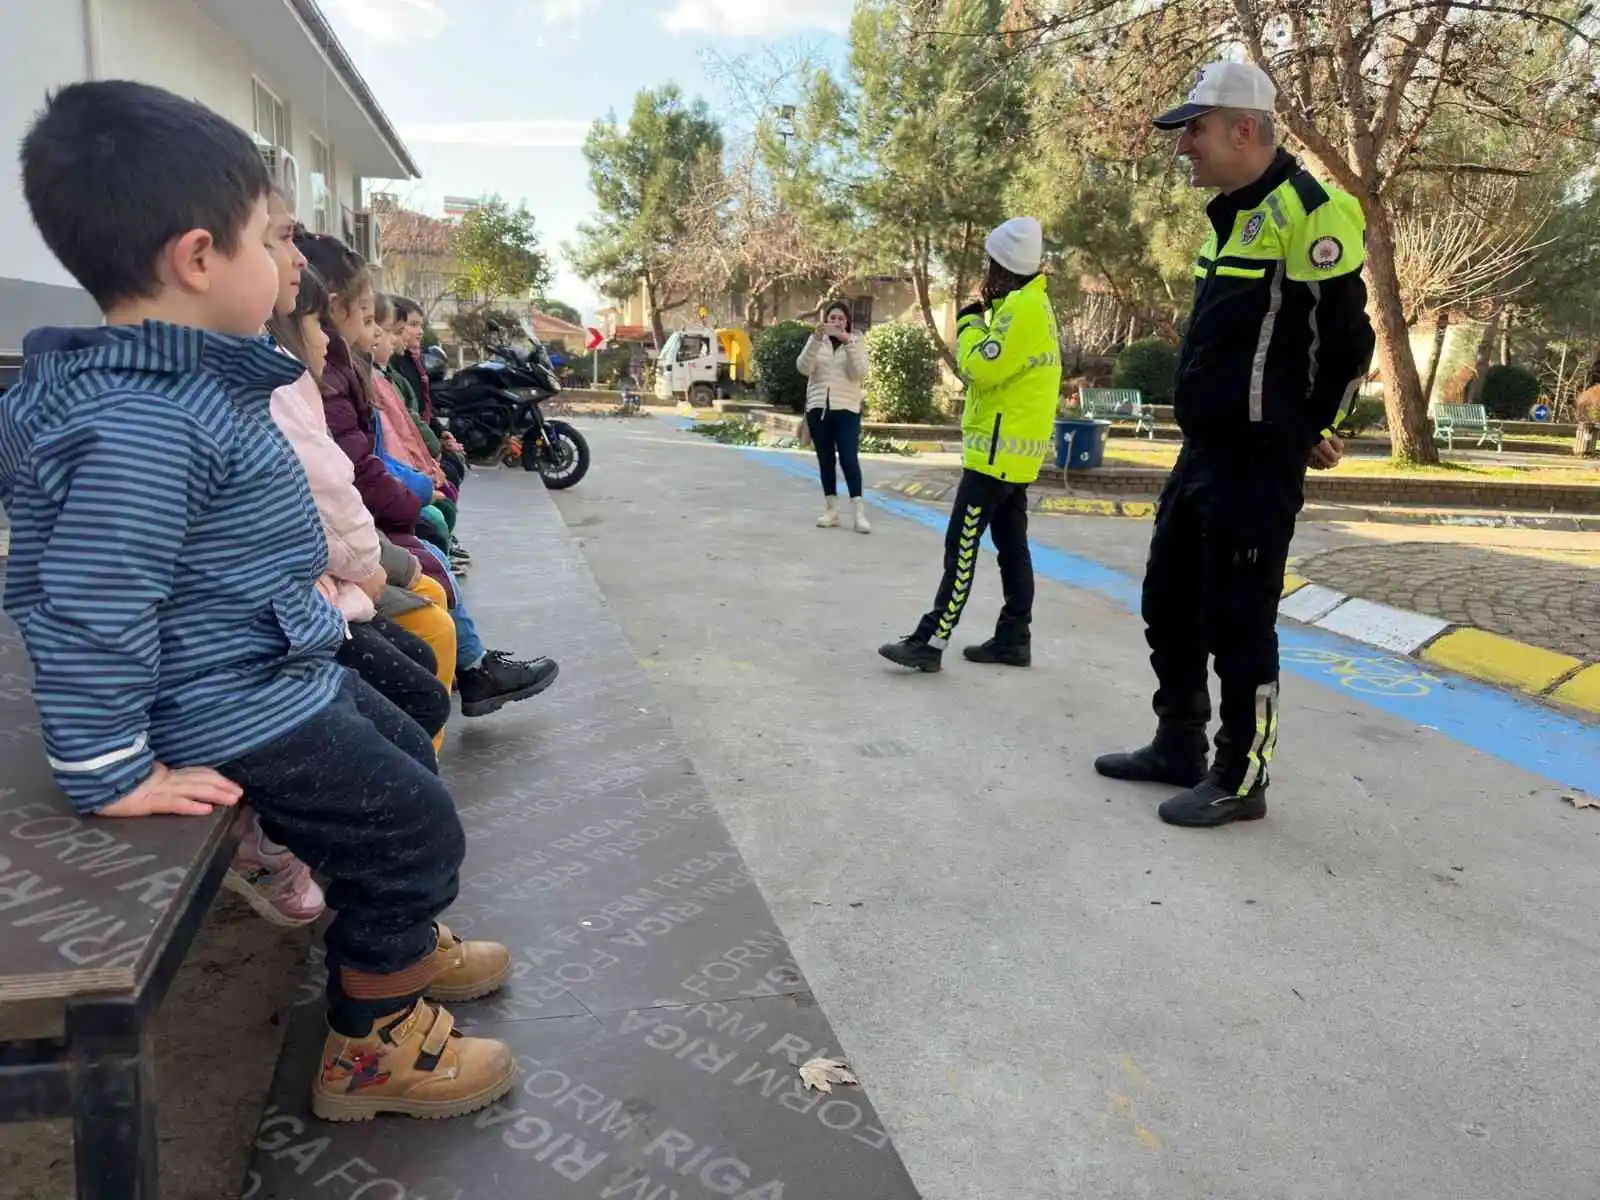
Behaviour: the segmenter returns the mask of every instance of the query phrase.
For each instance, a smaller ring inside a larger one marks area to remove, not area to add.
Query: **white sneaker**
[[[863,498],[857,498],[853,501],[854,507],[854,530],[861,534],[868,534],[872,532],[872,526],[866,515],[866,506]]]
[[[826,497],[826,509],[823,515],[817,519],[816,524],[818,528],[834,528],[840,525],[837,497]]]

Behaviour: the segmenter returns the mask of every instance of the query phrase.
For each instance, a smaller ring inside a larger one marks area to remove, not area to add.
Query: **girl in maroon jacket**
[[[391,472],[377,452],[375,422],[368,382],[358,366],[355,355],[369,353],[376,330],[374,319],[375,294],[367,268],[361,257],[332,236],[301,232],[296,245],[333,293],[329,349],[321,383],[329,433],[354,463],[355,484],[380,531],[415,555],[427,573],[446,588],[458,632],[458,683],[464,717],[488,715],[507,703],[539,694],[554,682],[559,668],[545,657],[529,662],[512,659],[504,652],[487,649],[478,635],[444,555],[414,532],[424,502]]]

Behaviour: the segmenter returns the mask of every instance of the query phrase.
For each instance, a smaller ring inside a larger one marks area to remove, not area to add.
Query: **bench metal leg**
[[[72,1098],[78,1200],[158,1200],[157,1131],[150,1034],[144,1030],[131,1037],[82,1035],[72,1039]]]

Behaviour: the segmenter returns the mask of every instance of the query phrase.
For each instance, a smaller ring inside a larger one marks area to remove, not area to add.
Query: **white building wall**
[[[34,2],[7,9],[0,45],[0,145],[5,149],[0,174],[0,276],[36,283],[77,287],[38,238],[22,194],[17,148],[51,88],[84,76],[87,67],[81,4]],[[0,350],[8,347],[7,339],[0,335]]]
[[[311,196],[312,136],[332,145],[335,161],[335,188],[338,201],[354,210],[357,186],[350,164],[330,137],[318,113],[321,98],[299,95],[261,67],[251,50],[217,25],[190,0],[103,0],[102,75],[106,78],[131,78],[162,86],[203,103],[248,131],[254,128],[254,79],[258,79],[287,107],[291,138],[288,148],[297,163],[302,214],[309,224]],[[337,213],[332,233],[340,233]]]
[[[14,151],[50,89],[89,76],[84,6],[79,0],[32,0],[6,9],[5,36],[0,41],[0,145],[6,146],[5,165],[0,170],[0,352],[19,349],[24,331],[40,323],[80,323],[95,320],[96,309],[43,245],[28,214]],[[340,204],[357,209],[358,182],[350,163],[318,115],[320,97],[296,96],[259,66],[249,47],[239,42],[189,0],[97,0],[99,20],[95,38],[99,77],[132,79],[155,84],[201,102],[249,131],[254,125],[253,78],[258,78],[289,107],[290,150],[298,165],[301,206],[310,210],[313,133],[333,146],[336,196]],[[340,210],[335,208],[331,232],[341,234]]]

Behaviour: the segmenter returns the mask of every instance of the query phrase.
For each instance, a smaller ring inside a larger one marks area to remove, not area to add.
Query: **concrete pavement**
[[[1042,568],[1075,585],[1041,580],[1033,671],[984,670],[953,660],[941,676],[905,677],[874,657],[875,645],[908,630],[936,585],[939,537],[910,502],[878,507],[872,537],[811,528],[818,500],[804,459],[720,447],[659,422],[584,423],[596,451],[592,475],[558,501],[791,944],[924,1195],[937,1200],[1103,1197],[1573,1197],[1591,1193],[1600,1165],[1588,1114],[1600,1097],[1600,1052],[1587,1028],[1600,949],[1587,894],[1600,819],[1560,799],[1600,775],[1600,734],[1519,701],[1419,673],[1408,694],[1368,694],[1374,669],[1334,639],[1285,638],[1293,653],[1346,659],[1300,662],[1286,678],[1283,738],[1268,820],[1209,834],[1166,829],[1153,816],[1162,791],[1105,784],[1089,767],[1096,751],[1134,744],[1148,734],[1148,665],[1127,597],[1148,533],[1138,521],[1037,519]],[[996,571],[985,560],[957,645],[983,638],[998,603]],[[1308,531],[1300,552],[1343,543],[1337,534]]]

